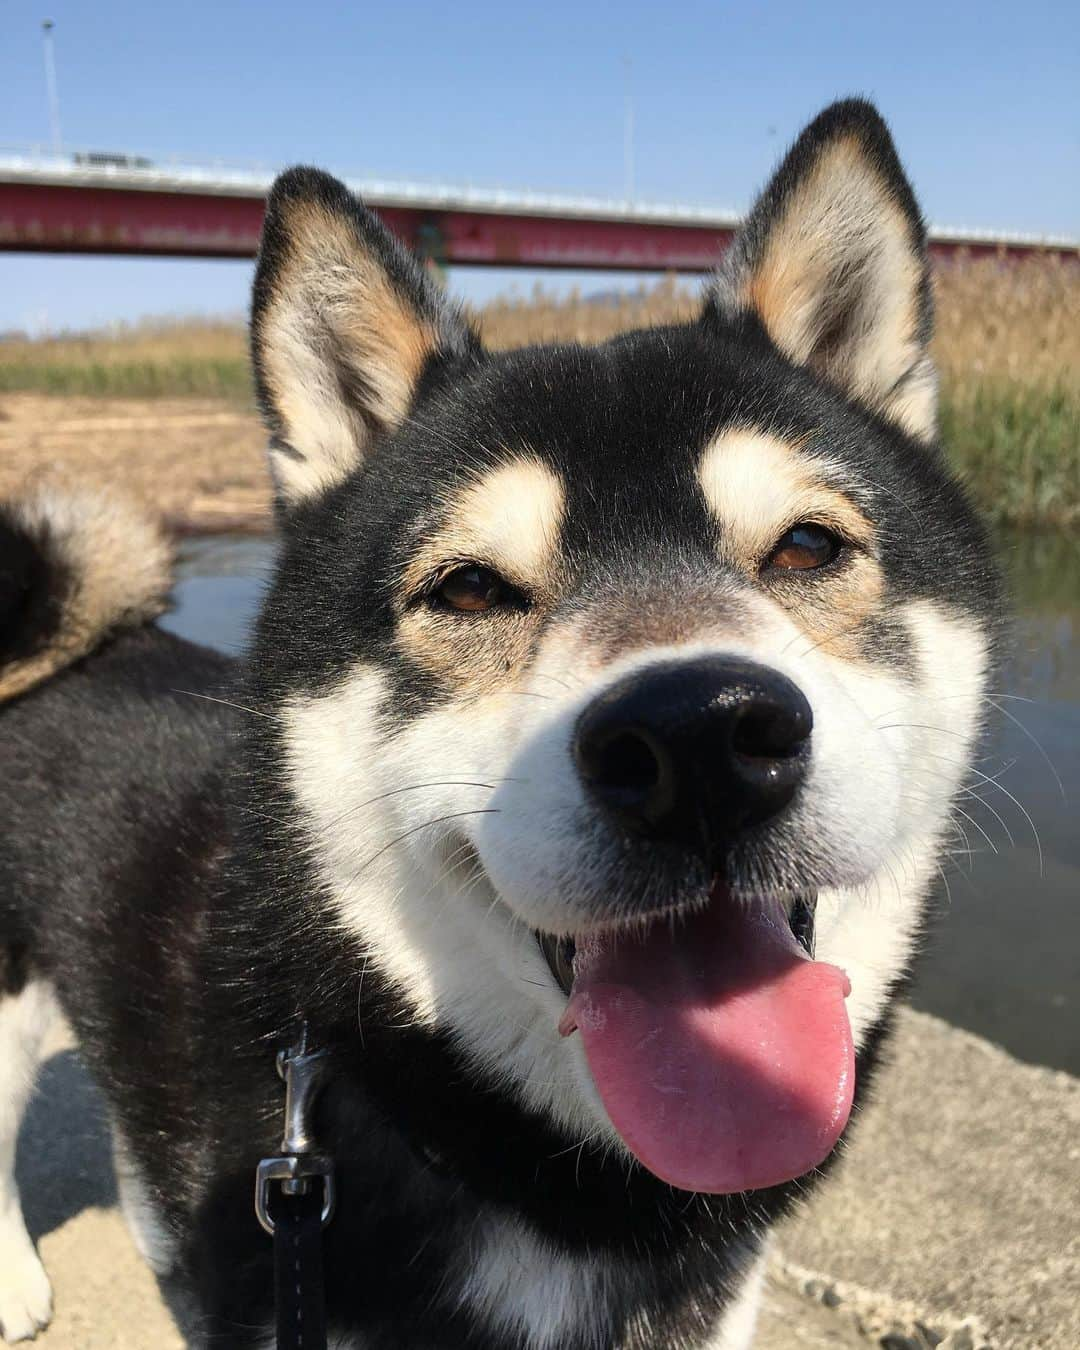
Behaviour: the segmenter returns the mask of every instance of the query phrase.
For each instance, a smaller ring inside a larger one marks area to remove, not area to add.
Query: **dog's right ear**
[[[251,322],[251,348],[258,400],[271,435],[270,462],[280,502],[287,509],[338,484],[358,465],[376,437],[406,418],[422,375],[433,361],[463,356],[478,349],[478,341],[461,315],[404,247],[338,180],[313,169],[295,168],[281,175],[270,190],[254,282]]]

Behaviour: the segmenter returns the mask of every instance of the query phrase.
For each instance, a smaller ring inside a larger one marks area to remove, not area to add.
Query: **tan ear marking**
[[[852,100],[825,110],[799,137],[755,207],[720,268],[714,294],[720,313],[754,312],[776,346],[792,361],[808,366],[858,402],[925,439],[934,433],[936,386],[928,349],[932,318],[924,231],[916,204],[883,121],[869,105]]]
[[[413,391],[424,366],[437,347],[437,331],[398,291],[377,262],[362,248],[351,225],[314,202],[298,202],[289,208],[290,246],[273,283],[274,300],[266,310],[257,338],[264,379],[293,454],[276,456],[275,470],[284,487],[302,494],[332,486],[352,469],[371,435],[372,423],[387,429],[399,425],[408,412]]]
[[[856,139],[847,137],[826,148],[809,174],[793,191],[755,269],[745,280],[739,297],[756,312],[779,347],[796,362],[815,364],[827,378],[872,403],[884,391],[892,389],[918,359],[916,300],[921,267],[911,239],[909,226],[878,173],[866,160]],[[863,330],[863,342],[830,343],[829,322],[848,305],[852,307],[851,323]],[[875,247],[860,255],[861,239],[873,236]]]
[[[304,203],[296,222],[292,251],[285,277],[294,270],[309,302],[341,343],[340,356],[354,369],[357,377],[370,382],[374,415],[387,424],[398,424],[407,413],[412,391],[426,362],[436,349],[438,338],[435,326],[407,302],[372,256],[362,250],[350,224],[314,203]]]
[[[252,344],[257,392],[271,435],[271,462],[283,506],[317,495],[343,480],[357,467],[377,436],[398,427],[409,413],[426,365],[436,357],[461,357],[479,352],[479,343],[466,322],[400,242],[341,183],[313,169],[296,168],[278,177],[269,196],[253,291]]]

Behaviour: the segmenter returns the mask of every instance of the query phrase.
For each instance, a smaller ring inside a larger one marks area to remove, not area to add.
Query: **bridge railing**
[[[250,207],[265,197],[277,167],[220,160],[198,162],[189,157],[73,149],[60,153],[42,145],[0,146],[0,249],[66,250],[76,251],[214,253],[213,237],[221,236],[220,256],[234,256],[254,246],[240,238],[257,238],[259,219],[250,215]],[[391,178],[346,176],[348,184],[406,235],[422,227],[460,235],[458,261],[497,262],[499,248],[509,249],[506,264],[694,269],[716,263],[717,243],[729,237],[741,218],[737,212],[720,207],[673,202],[627,201],[597,196]],[[931,226],[930,236],[936,255],[945,257],[960,251],[1016,257],[1031,251],[1051,253],[1073,262],[1080,257],[1080,241],[1064,237],[988,229]],[[468,221],[473,218],[478,232],[496,229],[494,216],[533,240],[523,252],[507,241],[470,242]],[[182,199],[204,199],[203,221],[193,220],[194,203]],[[572,226],[582,238],[569,237]]]

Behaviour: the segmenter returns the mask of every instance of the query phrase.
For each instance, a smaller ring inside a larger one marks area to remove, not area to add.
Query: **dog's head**
[[[270,198],[255,290],[251,340],[284,528],[283,558],[258,636],[265,705],[277,716],[279,764],[307,850],[359,955],[397,986],[415,1018],[449,1031],[470,1061],[575,1133],[619,1141],[662,1178],[687,1188],[728,1192],[769,1185],[813,1168],[833,1146],[850,1108],[854,1050],[877,1018],[908,957],[936,848],[974,736],[986,657],[984,540],[934,444],[935,380],[928,350],[932,320],[924,226],[884,124],[866,103],[832,106],[801,135],[730,249],[695,323],[629,334],[592,349],[566,345],[490,354],[428,276],[340,183],[307,169],[283,175]]]

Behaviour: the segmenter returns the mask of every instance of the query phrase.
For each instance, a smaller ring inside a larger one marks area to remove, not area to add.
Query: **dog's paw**
[[[0,1335],[8,1344],[31,1339],[50,1322],[52,1311],[52,1292],[50,1283],[36,1251],[26,1234],[22,1233],[11,1236],[0,1235]]]

